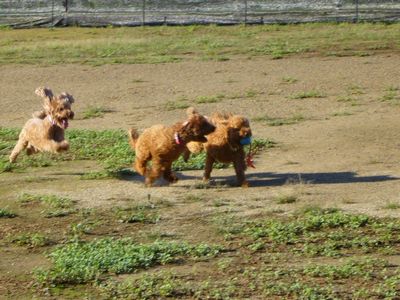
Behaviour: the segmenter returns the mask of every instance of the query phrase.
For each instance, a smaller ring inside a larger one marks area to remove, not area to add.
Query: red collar
[[[185,143],[181,138],[178,133],[179,132],[175,132],[174,137],[175,143],[178,145],[184,145]]]

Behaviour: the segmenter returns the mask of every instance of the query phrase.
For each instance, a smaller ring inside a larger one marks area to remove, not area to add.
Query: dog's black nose
[[[74,112],[72,111],[70,112],[68,117],[71,119],[75,118],[74,117]]]

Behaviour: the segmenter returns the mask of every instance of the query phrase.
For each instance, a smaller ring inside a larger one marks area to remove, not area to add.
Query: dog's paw
[[[244,181],[241,185],[241,187],[246,188],[248,188],[250,186],[248,182],[246,181]]]
[[[67,141],[64,141],[60,142],[58,147],[57,152],[67,151],[69,148],[69,143]]]

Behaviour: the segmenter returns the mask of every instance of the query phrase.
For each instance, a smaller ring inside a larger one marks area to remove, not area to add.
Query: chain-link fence
[[[123,0],[109,1],[101,0],[0,0],[0,25],[20,27],[71,25],[88,26],[105,26],[109,25],[124,26],[149,25],[210,24],[236,24],[241,23],[258,24],[314,22],[342,22],[375,21],[394,22],[400,20],[400,0],[260,0]]]

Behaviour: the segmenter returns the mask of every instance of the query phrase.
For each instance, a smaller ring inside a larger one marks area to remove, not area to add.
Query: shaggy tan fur
[[[69,94],[64,92],[55,97],[50,89],[41,87],[36,89],[35,93],[43,98],[43,110],[34,113],[32,118],[27,121],[19,135],[19,139],[9,158],[10,162],[14,162],[21,151],[25,149],[28,155],[43,151],[55,153],[67,150],[69,148],[69,144],[64,138],[64,131],[68,126],[68,120],[73,118],[74,113],[71,109],[71,105],[74,101],[74,98]]]
[[[240,143],[241,138],[251,137],[252,133],[248,119],[239,115],[217,113],[212,116],[211,121],[216,126],[216,130],[214,132],[207,136],[207,142],[203,143],[194,142],[188,143],[183,155],[185,160],[189,159],[190,153],[197,153],[203,150],[206,150],[206,162],[203,180],[208,181],[210,178],[214,162],[218,161],[224,163],[233,163],[238,183],[240,186],[247,187],[248,183],[245,179],[245,173],[246,167],[244,147]]]
[[[189,108],[187,112],[188,116],[188,121],[177,123],[170,127],[162,125],[155,125],[147,129],[139,136],[135,129],[129,129],[129,142],[136,155],[134,166],[138,173],[146,177],[145,182],[146,186],[151,186],[156,179],[162,176],[170,183],[176,182],[177,178],[171,169],[172,164],[182,153],[186,148],[186,144],[191,141],[197,141],[202,142],[206,141],[205,135],[209,134],[216,129],[207,119],[192,108]],[[152,161],[151,169],[147,169],[147,162]]]

